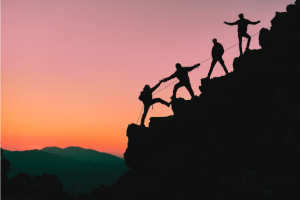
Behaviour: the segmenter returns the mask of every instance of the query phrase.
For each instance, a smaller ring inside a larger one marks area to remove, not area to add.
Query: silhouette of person
[[[143,103],[144,105],[144,112],[141,119],[141,126],[145,126],[144,123],[147,113],[151,105],[152,105],[159,102],[160,103],[165,105],[169,107],[170,105],[171,104],[165,101],[160,98],[156,98],[152,99],[152,93],[159,87],[162,82],[162,80],[160,80],[159,83],[152,88],[151,89],[149,85],[145,85],[144,88],[139,97],[139,101],[140,99]]]
[[[226,74],[228,74],[228,71],[224,63],[224,59],[223,61],[222,56],[224,53],[224,49],[222,45],[223,44],[218,43],[217,40],[218,39],[213,39],[214,46],[213,46],[211,54],[213,59],[211,65],[207,78],[208,79],[210,79],[211,74],[216,63],[219,61],[219,62],[223,68]]]
[[[169,77],[164,79],[163,78],[163,82],[165,82],[176,77],[177,78],[179,79],[179,82],[175,85],[173,90],[173,94],[171,98],[171,99],[176,98],[176,93],[179,88],[183,86],[187,87],[186,88],[189,92],[192,98],[194,97],[194,93],[191,87],[190,81],[189,78],[188,73],[199,66],[200,66],[200,63],[197,64],[191,67],[182,67],[180,63],[175,64],[177,71]]]
[[[243,14],[240,14],[238,15],[240,19],[235,22],[231,23],[225,22],[224,23],[228,25],[238,25],[238,31],[239,45],[240,55],[242,55],[243,54],[242,49],[242,37],[246,37],[248,40],[246,50],[250,50],[249,49],[251,38],[252,37],[247,34],[247,30],[248,24],[256,25],[256,24],[260,23],[260,21],[254,22],[249,21],[251,20],[245,19]]]

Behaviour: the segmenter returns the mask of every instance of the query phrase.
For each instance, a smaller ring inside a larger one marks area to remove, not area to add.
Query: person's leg
[[[213,58],[213,61],[212,61],[210,69],[208,74],[207,79],[210,79],[210,77],[212,73],[214,67],[217,61],[217,59]]]
[[[222,60],[222,56],[218,61],[219,61],[224,70],[227,75],[228,73],[228,71],[226,67],[223,59]]]
[[[159,102],[160,103],[165,105],[169,107],[170,105],[171,104],[165,101],[160,98],[154,98],[156,99],[152,99],[151,104],[152,105]]]
[[[180,82],[178,83],[174,86],[173,93],[173,94],[171,98],[176,98],[176,93],[179,88],[183,86],[184,85]]]
[[[242,35],[239,34],[238,38],[239,40],[239,47],[240,55],[242,55],[243,54],[242,49]]]
[[[144,112],[141,119],[141,125],[145,126],[144,125],[144,122],[148,111],[150,106],[151,105],[145,104],[144,105]]]
[[[192,98],[194,97],[194,93],[191,86],[190,82],[186,83],[184,86],[186,87]]]
[[[246,37],[248,39],[247,43],[246,50],[250,50],[249,49],[251,38],[251,36],[246,33],[245,32],[244,37]]]

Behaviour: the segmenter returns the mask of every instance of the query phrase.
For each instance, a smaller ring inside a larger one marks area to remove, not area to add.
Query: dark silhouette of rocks
[[[266,199],[270,200],[281,199],[300,199],[299,189],[300,185],[299,159],[300,155],[300,128],[299,124],[300,114],[300,81],[299,77],[300,71],[300,2],[297,0],[295,4],[287,6],[287,13],[276,13],[270,30],[262,29],[259,38],[261,49],[247,51],[239,57],[235,58],[233,63],[234,71],[225,76],[214,78],[200,85],[201,95],[191,100],[173,99],[172,104],[173,116],[150,118],[149,128],[141,127],[134,124],[129,125],[127,130],[128,142],[128,147],[124,155],[126,164],[131,168],[114,183],[110,189],[113,200],[123,200],[127,199],[138,200],[158,200],[169,199],[176,200],[183,199],[187,200],[202,199],[208,200],[241,199],[249,200]]]
[[[262,28],[260,31],[259,36],[259,45],[263,48],[264,48],[270,45],[269,43],[269,39],[268,39],[270,34],[270,30],[266,28]]]
[[[148,131],[149,129],[145,127],[136,125],[137,124],[130,124],[127,130],[127,137],[133,138],[130,140],[128,140],[128,147],[125,152],[124,155],[126,166],[133,168],[141,163],[145,158],[145,154],[146,154],[144,145],[146,140],[150,139],[149,138],[150,131]]]

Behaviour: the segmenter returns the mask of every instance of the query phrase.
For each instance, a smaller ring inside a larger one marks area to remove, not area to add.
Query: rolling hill
[[[76,191],[84,192],[89,193],[93,189],[99,187],[103,184],[110,186],[114,182],[129,168],[126,167],[123,159],[116,157],[116,161],[111,161],[117,163],[118,158],[119,160],[124,162],[119,162],[115,166],[114,164],[102,163],[89,161],[83,161],[78,159],[67,157],[60,156],[58,155],[40,150],[18,151],[11,151],[5,150],[3,154],[11,164],[11,170],[8,174],[9,179],[15,176],[21,172],[23,173],[27,173],[31,176],[42,175],[43,173],[50,174],[55,174],[63,184],[64,189],[72,194],[74,188],[74,184],[76,184]],[[95,156],[94,159],[97,160]]]
[[[115,164],[124,163],[124,159],[106,153],[100,152],[90,149],[86,149],[79,147],[75,147],[71,146],[63,149],[58,147],[46,147],[40,150],[42,151],[54,154],[65,157],[74,158],[83,161],[90,161],[100,163]]]

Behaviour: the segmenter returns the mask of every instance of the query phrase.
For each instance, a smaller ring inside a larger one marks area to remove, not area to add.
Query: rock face
[[[119,200],[129,199],[134,200],[161,200],[170,199],[174,200],[205,199],[221,200],[226,199],[300,199],[300,175],[299,171],[300,147],[300,82],[300,4],[298,0],[294,4],[287,6],[287,12],[279,13],[271,20],[272,25],[271,29],[261,29],[259,39],[262,49],[246,51],[241,57],[235,58],[233,66],[235,70],[226,76],[211,79],[199,87],[202,93],[200,96],[189,101],[182,99],[176,99],[172,104],[174,116],[150,118],[149,128],[139,126],[132,124],[127,128],[128,147],[124,155],[126,164],[131,168],[111,187],[112,199]]]

